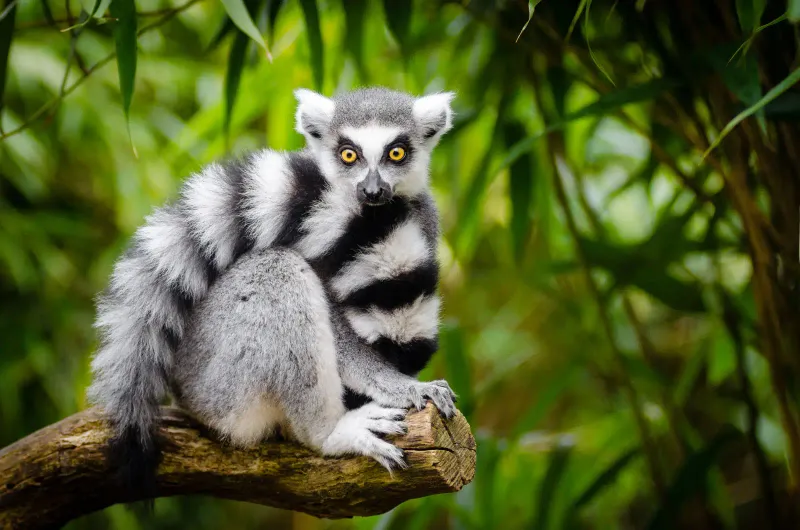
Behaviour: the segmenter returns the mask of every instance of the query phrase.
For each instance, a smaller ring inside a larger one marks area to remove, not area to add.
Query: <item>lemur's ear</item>
[[[450,104],[455,96],[455,92],[444,92],[421,97],[416,99],[413,106],[413,113],[417,124],[422,131],[423,135],[426,139],[437,139],[446,132],[452,128],[452,112]]]
[[[333,116],[335,105],[332,100],[308,89],[299,89],[293,92],[298,102],[296,114],[296,130],[308,139],[312,138],[319,140],[324,132],[328,127]]]

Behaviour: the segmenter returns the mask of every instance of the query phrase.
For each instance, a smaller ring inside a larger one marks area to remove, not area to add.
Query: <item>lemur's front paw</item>
[[[444,417],[449,419],[455,415],[456,409],[454,404],[456,400],[456,396],[445,379],[428,382],[414,382],[404,388],[388,393],[378,401],[387,406],[408,408],[413,407],[419,410],[424,408],[428,400],[434,404]]]
[[[333,431],[327,438],[322,447],[323,454],[334,456],[349,454],[358,454],[372,457],[388,470],[408,467],[403,450],[382,439],[378,435],[393,435],[404,434],[407,430],[405,420],[406,410],[385,407],[370,403],[347,413],[341,418]]]

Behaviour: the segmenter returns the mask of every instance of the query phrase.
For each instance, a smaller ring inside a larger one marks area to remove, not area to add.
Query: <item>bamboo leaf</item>
[[[521,157],[511,165],[509,172],[509,197],[512,211],[510,225],[510,231],[515,259],[518,263],[522,261],[527,240],[530,233],[530,210],[533,199],[534,181],[535,176],[532,165],[532,155]],[[504,136],[506,143],[515,143],[525,137],[525,129],[523,125],[515,121],[507,124],[505,128]]]
[[[383,4],[388,28],[403,50],[407,52],[410,25],[413,8],[413,2],[410,0],[383,0]]]
[[[577,514],[583,507],[587,505],[598,495],[608,487],[613,485],[621,472],[636,458],[641,455],[641,449],[637,447],[625,452],[598,475],[576,500],[568,511],[568,514]]]
[[[783,80],[774,87],[757,102],[740,113],[727,124],[705,152],[702,159],[705,159],[711,151],[715,149],[728,134],[740,123],[763,108],[769,103],[785,92],[800,80],[800,67],[798,67]],[[800,4],[800,0],[796,1]]]
[[[237,28],[229,16],[225,15],[219,29],[218,29],[207,48],[208,51],[214,50],[229,33]],[[280,8],[283,4],[283,0],[267,0],[267,15],[268,37],[271,38],[274,33],[274,25]],[[255,20],[262,6],[264,0],[245,0],[245,5],[251,18]]]
[[[117,20],[114,26],[113,31],[117,56],[119,82],[125,116],[129,126],[129,114],[134,87],[137,62],[137,18],[134,0],[115,0],[109,7],[112,16]]]
[[[458,406],[466,418],[470,418],[474,407],[473,390],[470,359],[467,353],[467,348],[463,329],[457,325],[450,324],[442,327],[441,339],[447,370],[447,378],[458,398]]]
[[[751,33],[755,28],[759,26],[762,15],[766,5],[766,0],[736,0],[735,4],[740,26],[744,32]]]
[[[581,0],[579,5],[570,24],[569,28],[565,37],[565,41],[569,41],[573,31],[585,8],[587,4],[587,0]]]
[[[237,31],[229,54],[226,73],[225,84],[225,108],[223,129],[226,140],[229,138],[230,126],[232,115],[244,65],[248,45],[251,39],[243,32]]]
[[[518,35],[515,42],[518,42],[520,38],[532,19],[536,7],[542,0],[529,0],[528,5],[528,17],[526,22],[523,26]]]
[[[262,47],[270,61],[273,59],[268,47],[263,37],[254,23],[243,0],[221,0],[229,17],[236,26],[244,33],[254,40],[258,45]]]
[[[89,15],[88,20],[79,25],[84,25],[92,18],[103,18],[110,5],[111,0],[80,0],[84,11]]]
[[[324,79],[324,59],[318,8],[315,0],[300,0],[300,4],[302,9],[306,24],[306,30],[308,37],[314,83],[317,90],[322,92]]]
[[[567,467],[571,453],[572,445],[571,441],[567,441],[565,437],[555,449],[551,452],[549,465],[544,477],[540,485],[536,512],[535,523],[530,527],[537,530],[547,528],[551,508],[560,482]]]
[[[704,447],[688,456],[683,465],[678,471],[672,483],[669,487],[664,501],[658,509],[648,525],[648,530],[658,530],[670,528],[674,528],[674,523],[684,503],[698,493],[706,489],[709,472],[713,469],[722,450],[728,444],[740,436],[739,432],[729,428],[725,428]]]
[[[342,5],[344,10],[346,27],[345,36],[345,46],[354,59],[360,75],[364,77],[366,72],[363,57],[363,46],[364,26],[366,11],[368,4],[367,0],[342,0]]]
[[[3,17],[0,21],[0,111],[2,110],[4,99],[4,94],[7,75],[7,69],[13,32],[14,28],[16,11],[17,7],[16,0],[7,0],[4,2]]]

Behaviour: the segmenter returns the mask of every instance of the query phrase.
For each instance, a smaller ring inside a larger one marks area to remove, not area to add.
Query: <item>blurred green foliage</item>
[[[295,150],[303,141],[293,130],[294,88],[309,87],[331,93],[363,84],[379,84],[420,94],[444,89],[458,92],[456,125],[437,150],[431,169],[445,232],[441,244],[445,317],[441,352],[422,377],[447,377],[479,440],[477,478],[460,493],[411,501],[384,516],[337,522],[207,498],[158,499],[155,520],[141,522],[120,505],[73,522],[68,528],[319,528],[396,529],[451,528],[776,528],[797,523],[799,350],[798,209],[800,202],[800,105],[796,0],[622,0],[463,1],[351,0],[4,0],[0,24],[0,447],[82,408],[94,343],[92,299],[106,284],[111,266],[144,216],[175,193],[182,179],[213,159],[264,146]]]

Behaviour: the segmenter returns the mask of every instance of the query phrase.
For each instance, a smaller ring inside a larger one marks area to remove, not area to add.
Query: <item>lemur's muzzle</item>
[[[357,194],[359,201],[363,204],[374,206],[382,205],[391,200],[393,193],[390,185],[386,181],[382,179],[379,173],[376,169],[370,169],[365,179],[358,183],[357,188]]]

